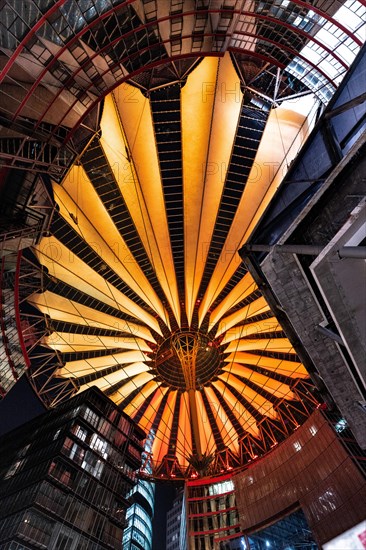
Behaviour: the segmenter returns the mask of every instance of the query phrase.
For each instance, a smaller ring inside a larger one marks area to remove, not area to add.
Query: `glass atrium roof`
[[[7,165],[51,176],[54,212],[49,233],[41,239],[34,252],[42,271],[41,286],[27,297],[29,306],[46,328],[37,346],[29,350],[33,383],[47,403],[58,403],[58,388],[70,388],[69,395],[96,384],[153,436],[152,455],[154,476],[175,477],[195,476],[241,466],[273,448],[305,419],[316,404],[309,376],[277,319],[237,253],[249,237],[312,128],[322,107],[328,102],[362,44],[365,30],[365,7],[363,1],[293,0],[126,2],[101,0],[44,2],[30,1],[21,3],[8,1],[2,5],[2,71],[1,82],[3,131],[1,153]],[[47,356],[47,367],[38,359]]]

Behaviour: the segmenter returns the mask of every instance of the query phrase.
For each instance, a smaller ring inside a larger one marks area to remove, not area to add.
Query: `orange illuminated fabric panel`
[[[153,438],[151,464],[155,477],[184,477],[220,471],[225,465],[234,468],[269,450],[302,422],[316,404],[307,372],[255,281],[237,255],[279,184],[275,165],[284,170],[307,131],[306,116],[286,101],[275,109],[263,103],[242,85],[238,71],[230,55],[199,59],[179,82],[163,70],[148,76],[161,82],[147,93],[130,81],[104,99],[99,133],[61,184],[53,182],[54,216],[49,231],[35,247],[35,254],[42,267],[42,288],[29,294],[28,305],[46,329],[36,345],[55,359],[49,371],[49,383],[73,393],[96,384]],[[42,383],[36,375],[33,383]]]

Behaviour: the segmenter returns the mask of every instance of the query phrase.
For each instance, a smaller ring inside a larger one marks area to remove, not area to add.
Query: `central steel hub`
[[[186,389],[188,390],[196,388],[196,359],[200,345],[200,339],[198,333],[188,332],[182,332],[174,335],[171,340],[172,346],[176,353],[180,361],[186,385]]]

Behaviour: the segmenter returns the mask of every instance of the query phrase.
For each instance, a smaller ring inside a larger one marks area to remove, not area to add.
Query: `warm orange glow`
[[[196,391],[195,396],[198,414],[200,421],[200,428],[199,432],[201,449],[207,454],[211,454],[215,448],[215,442],[212,430],[204,403],[200,392]]]
[[[54,277],[85,293],[115,308],[119,309],[132,316],[145,321],[148,325],[159,333],[161,333],[158,322],[148,313],[121,292],[108,283],[104,278],[63,245],[60,241],[53,237],[44,237],[36,248],[37,255],[41,263],[46,266],[50,274]]]
[[[116,348],[125,349],[131,349],[143,351],[150,351],[150,347],[141,338],[105,336],[60,332],[55,331],[49,336],[45,336],[43,340],[43,344],[55,350],[66,352],[81,351],[103,349],[112,349]]]
[[[146,361],[150,361],[150,358],[144,353],[139,350],[130,350],[130,351],[99,357],[92,357],[88,359],[83,359],[66,362],[65,365],[57,370],[57,376],[66,377],[72,376],[75,377],[85,376],[92,373],[97,372],[106,368],[113,367],[120,365],[122,366],[126,364]]]
[[[255,391],[248,386],[243,384],[236,376],[230,373],[224,373],[219,376],[219,378],[236,389],[241,395],[263,415],[268,416],[271,418],[276,418],[277,414],[273,407],[272,403],[268,400],[263,397]]]
[[[177,457],[180,464],[184,467],[188,467],[188,462],[187,457],[192,454],[192,435],[191,430],[190,419],[189,402],[187,392],[183,392],[181,398],[179,416],[179,426],[177,435],[176,452]]]
[[[291,101],[284,101],[279,107],[271,111],[262,140],[260,144],[255,163],[249,176],[246,191],[241,202],[241,206],[236,215],[237,223],[245,217],[248,221],[247,230],[239,246],[244,244],[267,207],[279,185],[284,177],[292,161],[297,155],[309,132],[309,128],[306,117],[296,111],[296,102],[294,106]],[[251,204],[251,216],[245,205]]]
[[[57,370],[57,376],[84,376],[110,367],[114,367],[118,365],[124,365],[128,363],[134,363],[144,361],[150,361],[150,359],[144,352],[137,350],[132,350],[130,351],[124,351],[120,353],[115,353],[112,355],[107,355],[100,357],[91,357],[88,359],[79,359],[75,361],[67,361],[63,367]]]
[[[231,354],[225,358],[225,362],[231,363],[232,362],[249,365],[255,365],[264,369],[295,378],[305,378],[309,376],[304,366],[299,362],[283,360],[258,356],[244,352],[238,352]]]
[[[244,245],[273,196],[291,161],[297,153],[300,145],[308,131],[305,117],[283,104],[283,105],[271,111],[261,141],[238,208],[212,277],[203,302],[201,317],[202,319],[210,305],[226,285],[240,264],[240,260],[237,251]]]
[[[185,252],[185,259],[188,264],[186,270],[186,299],[189,307],[187,315],[190,323],[193,307],[207,257],[225,179],[223,173],[229,163],[237,125],[238,116],[240,112],[242,96],[236,72],[228,53],[219,61],[217,80],[213,78],[213,62],[206,63],[208,80],[203,80],[200,74],[201,89],[197,100],[199,109],[191,117],[191,112],[182,120],[187,122],[183,127],[183,143],[186,144],[193,134],[201,141],[204,154],[207,147],[207,138],[201,135],[205,133],[209,117],[205,103],[211,103],[212,99],[208,100],[209,96],[214,96],[214,100],[209,131],[209,146],[206,159],[202,154],[197,161],[202,165],[193,167],[197,170],[192,174],[198,182],[192,185],[193,197],[190,196],[191,190],[189,183],[185,180],[185,203],[189,200],[189,217],[185,222],[185,231],[190,233],[193,226],[193,238],[188,237],[188,243]],[[191,127],[196,119],[201,120],[201,111],[203,107],[202,118],[205,126],[198,134],[193,132]],[[193,78],[198,74],[198,70],[192,74]]]
[[[142,387],[146,384],[153,379],[153,375],[147,371],[143,373],[139,374],[125,384],[115,392],[108,396],[117,404],[120,404],[122,400],[128,396],[131,392],[138,388]]]
[[[159,167],[157,157],[156,146],[149,101],[139,91],[138,101],[134,102],[127,101],[131,93],[131,87],[126,84],[118,89],[118,93],[114,93],[115,105],[110,95],[108,111],[104,110],[103,119],[108,126],[112,124],[117,127],[114,132],[115,139],[111,139],[108,131],[104,137],[103,145],[114,171],[122,193],[148,255],[175,315],[176,321],[180,325],[180,307],[168,226]]]
[[[109,374],[85,384],[80,386],[79,392],[86,389],[91,386],[96,386],[103,390],[107,390],[115,384],[120,382],[122,380],[126,380],[142,373],[148,373],[149,367],[143,363],[139,362],[141,363],[136,363],[123,367],[116,372]]]
[[[292,345],[287,338],[274,338],[272,339],[243,339],[234,341],[230,343],[227,347],[225,351],[229,353],[230,352],[242,351],[257,350],[275,351],[285,353],[295,353]]]
[[[282,331],[282,328],[275,317],[271,317],[266,319],[258,321],[254,323],[248,323],[243,325],[239,325],[231,328],[226,334],[225,332],[222,342],[222,344],[228,343],[241,338],[262,333],[263,332],[271,332]]]
[[[110,267],[137,294],[165,320],[167,316],[166,312],[157,296],[137,262],[133,261],[131,252],[113,223],[105,208],[101,207],[102,203],[81,167],[75,166],[71,171],[62,187],[57,184],[53,185],[55,199],[59,207],[60,214],[72,227],[75,232],[100,256],[104,263]],[[83,198],[83,203],[79,203],[79,193]],[[69,215],[73,214],[74,219]]]
[[[207,251],[202,249],[199,237],[202,214],[201,210],[205,186],[205,172],[207,168],[207,158],[210,142],[210,128],[212,121],[213,109],[216,93],[216,81],[219,59],[206,57],[189,77],[182,91],[182,144],[184,152],[183,159],[184,216],[185,230],[185,277],[186,311],[189,325],[192,317],[194,304],[197,294],[201,278]]]
[[[125,407],[124,412],[129,416],[134,417],[137,412],[142,404],[148,399],[152,392],[156,391],[158,389],[159,385],[155,380],[151,380],[145,384],[141,390],[136,396],[131,403],[130,403]]]
[[[100,388],[148,433],[153,436],[152,451],[153,475],[165,477],[166,468],[177,467],[174,475],[190,476],[193,468],[206,475],[206,457],[213,458],[209,468],[221,470],[226,459],[235,467],[244,456],[244,439],[258,438],[258,450],[270,447],[263,430],[284,421],[282,401],[295,401],[300,414],[306,415],[313,396],[306,390],[309,376],[262,293],[261,284],[248,272],[237,251],[247,240],[273,196],[308,129],[305,119],[287,100],[277,107],[261,106],[258,96],[249,92],[247,78],[256,82],[256,72],[270,75],[258,59],[247,67],[242,81],[239,73],[245,61],[226,54],[181,61],[149,69],[117,88],[102,102],[100,131],[61,183],[52,183],[55,209],[49,229],[34,250],[43,269],[36,285],[29,288],[28,306],[40,329],[35,353],[43,346],[46,366],[51,357],[50,394],[57,386],[68,392],[94,385]],[[241,29],[256,33],[255,18],[245,17]],[[158,26],[170,44],[170,27],[161,20]],[[159,2],[159,16],[169,15],[169,6]],[[281,94],[285,86],[279,69],[277,82]],[[256,39],[246,42],[247,50],[255,49]],[[237,36],[231,40],[242,43],[243,37]],[[183,50],[190,48],[183,36]],[[206,35],[206,44],[216,39]]]
[[[225,385],[222,380],[216,380],[213,384],[220,392],[223,396],[227,402],[231,409],[233,413],[242,426],[244,430],[255,436],[259,436],[259,430],[256,424],[255,418],[250,414],[240,401],[236,398],[230,390],[230,388]]]
[[[174,406],[175,406],[177,391],[170,391],[169,395],[162,414],[152,447],[152,453],[155,459],[158,463],[162,461],[165,456],[168,452],[169,448],[169,440],[171,428],[173,418]]]
[[[131,335],[140,337],[151,342],[156,342],[148,329],[144,326],[114,317],[103,312],[95,310],[91,308],[73,301],[49,291],[46,291],[41,294],[36,293],[31,296],[28,301],[37,308],[52,319],[98,328],[107,328],[111,330]]]
[[[219,428],[220,435],[223,439],[225,445],[227,445],[234,453],[239,451],[238,444],[236,432],[234,428],[223,407],[217,398],[217,397],[212,388],[208,387],[204,389],[209,402],[210,407],[216,423]]]
[[[271,393],[276,397],[281,398],[285,398],[289,400],[298,399],[296,395],[291,390],[289,386],[269,377],[268,375],[261,374],[243,365],[232,363],[228,366],[224,366],[224,371],[243,377],[257,385],[260,388],[262,388]]]
[[[167,392],[168,388],[160,386],[158,391],[156,391],[147,408],[143,416],[139,422],[140,427],[147,433],[149,433],[156,414],[162,400],[164,396]]]
[[[257,289],[257,286],[252,277],[250,273],[246,273],[244,277],[240,281],[232,290],[219,304],[212,312],[210,316],[210,324],[213,326],[224,315],[233,307],[238,303],[244,299]]]
[[[264,297],[262,297],[252,302],[248,305],[228,316],[220,321],[216,334],[218,336],[228,331],[237,324],[255,315],[269,311],[269,307]]]

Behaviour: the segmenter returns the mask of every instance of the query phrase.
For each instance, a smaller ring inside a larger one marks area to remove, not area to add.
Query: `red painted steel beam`
[[[224,527],[202,531],[191,531],[189,532],[189,536],[197,536],[213,534],[218,533],[229,530],[236,529],[240,529],[240,524],[236,524],[232,525],[229,525]],[[237,536],[241,534],[237,533]],[[190,517],[189,514],[188,517]]]
[[[312,62],[306,59],[306,57],[297,52],[297,51],[283,45],[280,45],[281,49],[287,51],[292,54],[306,62],[310,66],[319,73],[336,89],[337,87],[336,83],[323,71],[316,65]],[[230,48],[229,46],[228,51],[239,53],[242,51],[240,48]],[[267,39],[260,39],[267,42],[272,42],[273,44],[277,44],[275,42]],[[279,65],[272,61],[272,64],[279,66]],[[268,57],[268,60],[273,59],[273,58]],[[284,64],[282,68],[287,68]],[[243,33],[246,34],[248,33]]]
[[[43,78],[45,75],[57,61],[60,56],[66,51],[70,48],[70,46],[74,43],[93,27],[103,20],[107,18],[114,13],[118,12],[122,8],[134,2],[136,0],[126,0],[126,1],[102,14],[81,30],[73,36],[70,40],[65,43],[55,55],[52,55],[51,60],[43,69],[27,93],[17,110],[13,116],[13,120],[15,120],[24,107],[27,102],[33,93],[36,87],[41,83]]]
[[[187,486],[190,487],[198,486],[209,485],[232,479],[233,476],[232,471],[231,473],[223,475],[203,478],[192,480],[187,481]],[[224,495],[232,493],[234,491],[230,491],[222,494],[224,494]],[[196,500],[198,499],[192,498],[188,498],[188,501]],[[214,495],[210,496],[206,498],[213,498],[216,496]],[[203,497],[198,497],[199,500]]]
[[[297,28],[290,24],[284,21],[280,21],[273,17],[266,15],[258,14],[255,16],[259,19],[275,23],[280,25],[290,30],[294,33],[304,37],[310,41],[316,44],[324,50],[329,54],[333,56],[344,68],[348,69],[349,65],[332,50],[307,32]],[[269,39],[260,37],[260,35],[245,33],[251,36],[277,44],[281,48],[286,47],[281,43],[276,42]],[[234,34],[242,34],[243,31],[234,31],[233,35]]]
[[[254,13],[250,11],[240,10],[234,10],[217,9],[213,10],[195,10],[179,14],[172,14],[156,20],[148,22],[118,37],[116,41],[124,39],[132,35],[136,32],[157,24],[180,17],[200,14],[205,13],[226,13],[242,15],[263,20],[267,20],[281,26],[288,28],[312,41],[334,56],[343,66],[347,67],[343,60],[333,53],[330,49],[323,45],[309,34],[302,30],[297,28],[286,22],[270,16]],[[120,9],[134,1],[129,0],[106,12],[93,21],[78,33],[60,49],[47,66],[42,71],[28,92],[14,115],[14,119],[19,115],[32,94],[47,72],[62,54],[77,40],[84,34],[101,21]],[[320,10],[313,10],[317,13],[337,26],[355,41],[358,45],[362,44],[349,30]],[[310,7],[300,0],[292,0],[296,4],[303,5],[308,8]],[[103,51],[111,46],[115,41],[113,41],[99,51],[98,56]],[[282,47],[282,43],[278,43],[278,47]],[[189,35],[185,38],[192,36],[193,35]],[[218,33],[219,37],[222,34]]]
[[[252,11],[240,10],[237,9],[231,10],[223,8],[221,9],[217,8],[217,9],[190,10],[182,13],[177,13],[166,16],[148,23],[145,25],[153,24],[157,24],[165,21],[192,15],[213,14],[217,14],[242,15],[254,17],[260,15]],[[294,4],[303,7],[310,11],[311,10],[328,21],[336,26],[340,29],[360,46],[362,46],[362,42],[355,36],[355,34],[325,12],[320,9],[313,6],[302,0],[290,0]],[[280,24],[282,20],[276,19]]]
[[[215,543],[224,541],[233,539],[237,539],[238,537],[243,536],[242,533],[243,532],[237,532],[230,535],[228,535],[221,537],[221,536],[217,538],[218,537],[214,537],[214,541]]]
[[[182,54],[175,56],[170,56],[165,59],[159,60],[143,67],[131,73],[122,79],[114,86],[105,91],[92,104],[83,115],[78,124],[88,115],[95,105],[116,87],[129,79],[150,69],[165,63],[189,57],[203,57],[213,55],[222,57],[225,52],[220,52],[203,51],[193,54]],[[249,50],[229,47],[228,51],[235,53],[243,53],[252,56],[283,69],[287,68],[284,64],[279,62],[274,58]],[[321,70],[296,52],[298,56],[303,59],[321,74],[335,88],[338,86]],[[100,74],[99,79],[102,80],[104,75],[108,73],[112,68],[127,61],[131,56],[123,58],[113,65],[109,67],[106,71]],[[132,56],[136,56],[163,43],[170,42],[170,39],[137,51]],[[64,142],[65,145],[72,137],[77,129],[76,125],[68,135]],[[65,113],[64,118],[68,115],[77,102],[76,100]],[[182,40],[191,37],[191,35],[182,36]],[[83,69],[80,67],[71,78]],[[92,84],[84,90],[87,91],[95,84]],[[202,36],[213,36],[211,34]],[[278,44],[279,48],[282,45]]]
[[[195,518],[211,516],[216,516],[224,512],[226,513],[237,509],[236,506],[232,506],[227,508],[221,509],[214,511],[190,514],[189,515],[190,518]],[[221,498],[222,494],[218,495],[215,495],[216,499],[219,495]]]
[[[210,56],[222,57],[224,53],[218,52],[213,53],[210,51],[206,52],[200,52],[200,56],[196,53],[179,55],[153,62],[127,75],[116,83],[115,85],[107,89],[102,93],[98,97],[87,109],[78,122],[71,130],[64,140],[63,145],[67,144],[73,136],[78,127],[82,122],[102,99],[112,91],[116,87],[127,81],[128,79],[160,65],[167,62],[182,59],[186,59],[191,57],[195,58],[199,57]],[[78,102],[77,98],[69,107],[64,116],[63,121],[67,116]],[[100,75],[101,80],[104,75],[109,73],[111,66],[110,68]],[[111,67],[118,66],[121,62],[120,60]],[[93,85],[92,83],[85,91],[88,91]],[[50,134],[50,138],[54,134],[57,128]],[[50,107],[56,101],[57,97],[56,96]],[[60,90],[59,96],[63,90]],[[160,44],[156,44],[157,47]],[[63,122],[61,121],[59,125]]]
[[[32,36],[40,29],[50,16],[62,6],[68,0],[57,0],[53,6],[39,19],[25,36],[19,44],[16,49],[7,62],[4,67],[0,74],[0,84],[13,65],[23,49]]]
[[[311,10],[328,21],[335,25],[339,28],[347,35],[353,39],[359,46],[362,46],[362,42],[348,29],[340,23],[317,7],[309,4],[307,1],[301,0],[291,0],[292,3],[308,10]],[[365,0],[360,0],[363,5],[366,5]]]
[[[102,93],[98,98],[86,111],[80,119],[79,124],[86,117],[99,101],[105,97],[115,87],[121,84],[129,79],[155,67],[165,63],[189,57],[201,57],[213,55],[221,57],[226,52],[214,52],[210,51],[204,51],[188,54],[182,54],[175,56],[171,56],[146,65],[131,73],[122,79],[113,87],[109,88]],[[282,69],[286,68],[285,64],[278,62],[275,58],[250,50],[242,49],[228,48],[228,51],[239,53],[244,53],[276,66]],[[162,44],[171,42],[171,38],[135,52],[130,56],[121,59],[99,75],[99,80],[103,80],[103,76],[109,73],[112,68],[124,63],[134,56],[137,56]],[[119,37],[88,59],[88,63],[102,52],[119,41],[122,37]],[[315,68],[336,88],[335,84],[326,74],[304,58],[307,63]],[[65,140],[64,144],[71,139],[77,128],[76,125],[71,131]],[[63,121],[77,103],[76,99],[66,112],[63,119]],[[44,116],[62,92],[62,88],[57,95],[42,116]],[[70,81],[82,70],[84,66],[82,66],[70,76]],[[93,83],[83,91],[88,91],[95,84]],[[193,35],[182,36],[182,40],[189,38]],[[217,34],[211,34],[207,35],[203,35],[203,39],[206,36],[217,36]],[[299,57],[301,57],[298,53],[294,51]],[[277,47],[281,47],[280,43]],[[66,87],[68,81],[65,84]]]
[[[43,77],[57,59],[74,42],[104,18],[108,17],[112,13],[117,11],[133,0],[130,0],[110,10],[92,22],[78,33],[66,44],[62,47],[48,66],[44,70],[32,87],[23,101],[21,107],[17,110],[18,115],[34,90],[41,81]],[[156,21],[149,22],[142,25],[137,29],[134,29],[116,39],[97,52],[95,55],[88,59],[88,62],[95,57],[99,55],[105,50],[109,48],[120,40],[131,35],[137,31],[167,20],[173,20],[178,17],[201,13],[233,13],[232,11],[230,10],[207,10],[197,11],[198,10],[184,13],[185,14],[173,14],[160,19]],[[239,14],[247,15],[249,17],[270,21],[288,28],[294,32],[302,35],[318,44],[320,44],[313,37],[304,31],[292,26],[288,23],[269,16],[246,11],[236,10],[233,12]],[[144,71],[159,65],[165,62],[173,61],[177,59],[188,57],[193,57],[209,55],[223,55],[223,52],[199,52],[189,55],[171,56],[167,56],[166,60],[160,60],[142,68],[128,76],[128,78],[136,75]],[[97,102],[107,95],[114,87],[112,87],[101,94],[95,102],[89,107],[81,118],[77,125],[69,134],[66,141],[69,141],[72,137],[76,129],[82,122],[82,121],[95,106]],[[255,52],[248,52],[245,50],[236,50],[232,47],[229,51],[238,51],[242,53],[247,53],[277,66],[284,68],[283,64],[276,63],[276,60]],[[65,83],[63,88],[61,88],[57,95],[38,120],[37,127],[50,108],[57,100],[67,83]],[[75,104],[77,104],[78,100],[76,100],[69,108],[58,126],[60,126],[65,118],[70,112]],[[321,15],[326,19],[330,20],[341,28],[342,26],[322,12]],[[70,77],[70,79],[77,75],[79,71],[83,70],[84,64]],[[152,45],[150,49],[166,42],[171,42],[169,40]],[[274,41],[272,42],[279,47],[285,49],[283,45]],[[146,48],[132,55],[138,55],[150,48]],[[317,69],[324,77],[330,80],[325,73]],[[116,86],[127,80],[127,77],[120,80]],[[339,57],[333,54],[335,59],[340,62],[342,62]],[[102,74],[101,78],[110,71],[110,68]],[[348,35],[353,34],[345,28],[344,30]],[[324,50],[329,52],[328,47],[323,47]],[[189,38],[193,35],[187,35],[187,37],[181,37],[184,38]],[[93,84],[84,90],[88,91]],[[123,61],[130,59],[127,56]],[[219,33],[218,32],[218,36],[224,36]],[[305,4],[300,2],[301,5]]]
[[[163,63],[191,57],[197,58],[198,57],[213,56],[220,57],[224,56],[224,52],[214,52],[208,51],[209,52],[201,51],[198,56],[196,53],[192,54],[184,54],[170,57],[166,59],[157,61],[143,67],[131,73],[119,81],[115,86],[104,91],[98,99],[91,104],[81,118],[78,124],[68,134],[63,143],[65,145],[72,138],[78,127],[82,122],[95,107],[97,103],[112,91],[116,87],[129,80],[129,79],[155,67],[159,66]],[[274,59],[269,60],[269,58],[256,52],[252,52],[251,50],[239,50],[242,52],[260,59],[267,62],[274,64],[280,68],[285,68],[285,65],[277,62],[276,64]],[[78,102],[76,100],[70,107],[66,113],[64,119]],[[106,71],[100,75],[102,77],[110,71]],[[117,63],[113,65],[113,67],[117,65]],[[119,60],[118,64],[120,64]]]

